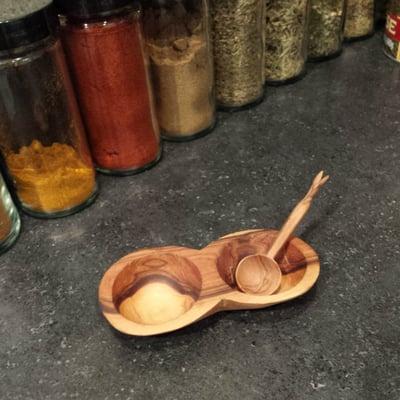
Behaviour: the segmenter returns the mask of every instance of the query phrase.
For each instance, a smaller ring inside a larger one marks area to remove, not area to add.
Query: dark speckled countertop
[[[156,399],[386,400],[400,400],[400,292],[399,288],[400,230],[400,66],[382,55],[380,37],[348,46],[340,58],[324,63],[311,65],[308,77],[294,85],[268,89],[266,101],[255,109],[233,114],[222,113],[216,131],[202,140],[184,144],[166,144],[164,159],[157,167],[141,175],[127,178],[100,177],[102,194],[92,207],[68,219],[45,221],[24,217],[22,235],[14,248],[0,258],[0,400],[117,399],[151,400]],[[154,338],[126,338],[114,332],[100,315],[97,302],[97,286],[108,266],[127,253],[142,247],[172,244],[200,247],[226,233],[252,227],[279,227],[295,202],[303,195],[313,175],[322,168],[331,174],[333,180],[322,192],[306,221],[299,230],[299,235],[320,253],[322,272],[317,286],[301,299],[265,310],[219,314],[176,333]]]

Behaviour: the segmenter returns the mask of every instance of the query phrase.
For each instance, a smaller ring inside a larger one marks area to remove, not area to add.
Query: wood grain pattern
[[[182,328],[219,311],[230,310],[263,308],[299,297],[310,289],[315,283],[319,275],[320,267],[318,257],[314,250],[304,242],[297,238],[291,238],[278,255],[277,261],[283,272],[281,287],[272,295],[251,295],[240,292],[237,288],[234,279],[235,268],[244,257],[255,254],[267,254],[278,232],[266,230],[254,230],[235,233],[217,240],[202,250],[179,247],[169,247],[140,250],[125,257],[112,266],[103,277],[99,289],[99,301],[104,316],[114,328],[128,335],[143,336],[155,335],[173,331]]]
[[[236,269],[235,276],[236,284],[241,291],[248,294],[272,294],[276,292],[280,286],[282,278],[282,272],[277,262],[263,254],[257,254],[246,257],[242,260]]]
[[[314,198],[324,184],[329,180],[329,176],[324,176],[324,171],[320,171],[314,179],[310,188],[304,198],[298,203],[289,216],[266,254],[262,253],[250,255],[244,258],[235,269],[235,282],[242,292],[249,294],[272,294],[276,291],[280,284],[282,274],[279,266],[275,259],[279,253],[286,244],[290,237],[294,234],[295,230],[307,213],[310,208]]]

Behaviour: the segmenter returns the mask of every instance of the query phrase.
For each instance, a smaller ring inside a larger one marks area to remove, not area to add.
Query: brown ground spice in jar
[[[144,12],[144,24],[146,36],[146,43],[149,55],[154,87],[156,96],[156,105],[160,127],[164,135],[168,137],[180,137],[191,136],[205,130],[214,124],[215,116],[215,105],[213,85],[213,68],[209,45],[203,30],[201,18],[194,12],[186,12],[183,8],[175,7],[167,11],[149,8]]]

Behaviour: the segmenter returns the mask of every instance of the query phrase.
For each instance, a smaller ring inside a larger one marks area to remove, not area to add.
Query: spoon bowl
[[[271,294],[278,289],[283,275],[277,276],[276,269],[280,269],[275,259],[279,252],[287,242],[308,211],[314,198],[322,186],[329,180],[329,176],[325,176],[322,170],[314,179],[310,188],[305,197],[298,203],[289,216],[271,247],[266,255],[260,254],[255,254],[247,257],[240,262],[236,269],[235,274],[236,283],[241,291],[248,294],[263,295]]]
[[[275,293],[280,286],[282,279],[282,273],[280,268],[276,261],[262,254],[252,255],[244,258],[239,264],[235,272],[235,279],[240,290],[245,293],[256,293],[264,295],[269,295]]]

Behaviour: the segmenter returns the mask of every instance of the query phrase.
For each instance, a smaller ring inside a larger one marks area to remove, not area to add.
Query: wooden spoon
[[[267,254],[267,255],[258,254],[249,256],[243,259],[236,268],[235,275],[236,282],[240,290],[245,293],[267,295],[272,294],[279,288],[282,278],[282,273],[280,267],[274,259],[286,243],[308,211],[311,205],[313,199],[320,189],[328,180],[330,176],[325,176],[322,170],[314,180],[306,196],[299,202],[290,215],[285,223]]]

